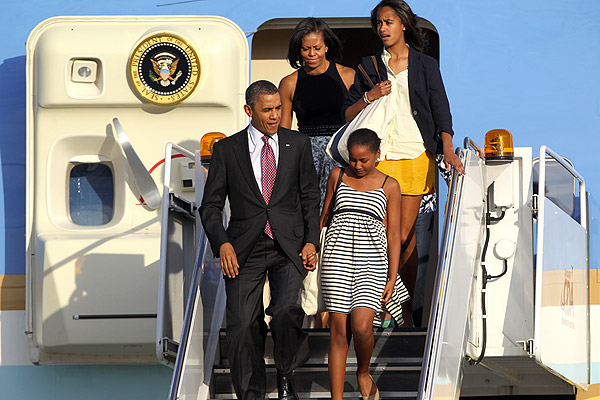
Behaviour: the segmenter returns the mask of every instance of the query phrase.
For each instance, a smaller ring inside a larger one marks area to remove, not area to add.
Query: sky
[[[532,147],[537,154],[541,145],[545,145],[571,160],[586,180],[587,187],[593,197],[600,198],[600,175],[597,171],[595,150],[599,147],[600,107],[600,2],[593,0],[566,1],[548,0],[420,0],[409,2],[416,13],[432,22],[440,35],[440,65],[454,120],[455,146],[462,145],[463,138],[468,136],[481,146],[486,131],[498,128],[508,129],[513,135],[515,146]],[[234,1],[218,0],[174,1],[170,0],[88,1],[20,1],[4,0],[3,12],[0,16],[0,31],[4,40],[0,52],[0,73],[4,95],[0,99],[0,194],[0,210],[0,223],[5,229],[6,238],[0,241],[9,250],[21,245],[24,229],[25,129],[25,58],[27,37],[37,24],[48,18],[61,15],[105,15],[210,14],[223,16],[235,21],[252,41],[252,33],[261,23],[274,18],[316,16],[321,17],[366,17],[377,2],[372,0],[321,1],[257,0]],[[5,260],[5,271],[21,270],[24,263],[19,250]]]

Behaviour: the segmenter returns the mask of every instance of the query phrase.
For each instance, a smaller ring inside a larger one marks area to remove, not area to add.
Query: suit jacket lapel
[[[252,191],[260,201],[265,202],[257,184],[256,178],[253,171],[249,153],[248,134],[247,129],[244,129],[237,138],[237,145],[233,147],[236,154],[236,160],[245,179]]]
[[[418,81],[420,72],[419,71],[419,58],[418,53],[409,46],[409,51],[408,74],[408,84],[410,97],[412,98],[416,89],[419,85]]]

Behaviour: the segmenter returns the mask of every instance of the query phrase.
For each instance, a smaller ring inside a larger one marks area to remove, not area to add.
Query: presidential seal
[[[145,100],[158,105],[172,105],[180,102],[187,98],[194,90],[198,83],[200,75],[200,65],[198,57],[194,49],[185,39],[170,33],[161,33],[146,38],[138,44],[131,55],[128,66],[130,82],[137,93]]]

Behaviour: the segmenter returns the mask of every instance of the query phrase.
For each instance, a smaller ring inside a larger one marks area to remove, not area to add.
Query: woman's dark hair
[[[375,132],[367,128],[360,128],[350,134],[348,138],[347,145],[348,150],[354,146],[362,146],[366,147],[375,154],[379,150],[380,146],[381,140]]]
[[[329,27],[326,22],[318,18],[309,17],[300,21],[296,26],[290,38],[287,60],[294,69],[299,69],[303,64],[301,54],[302,38],[306,35],[312,33],[322,33],[325,44],[328,48],[325,59],[338,63],[342,61],[342,45],[338,38]]]
[[[424,44],[424,36],[421,29],[417,24],[417,17],[408,4],[401,0],[382,0],[371,12],[371,17],[370,17],[372,29],[377,33],[377,28],[378,12],[384,7],[388,7],[392,9],[400,19],[406,29],[404,33],[406,43],[412,47],[419,51],[423,50]]]

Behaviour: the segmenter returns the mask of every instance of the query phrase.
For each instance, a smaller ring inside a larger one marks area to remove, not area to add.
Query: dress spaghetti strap
[[[389,175],[386,175],[385,180],[384,180],[382,185],[381,188],[383,188],[385,184],[386,183],[388,178],[389,178]]]

